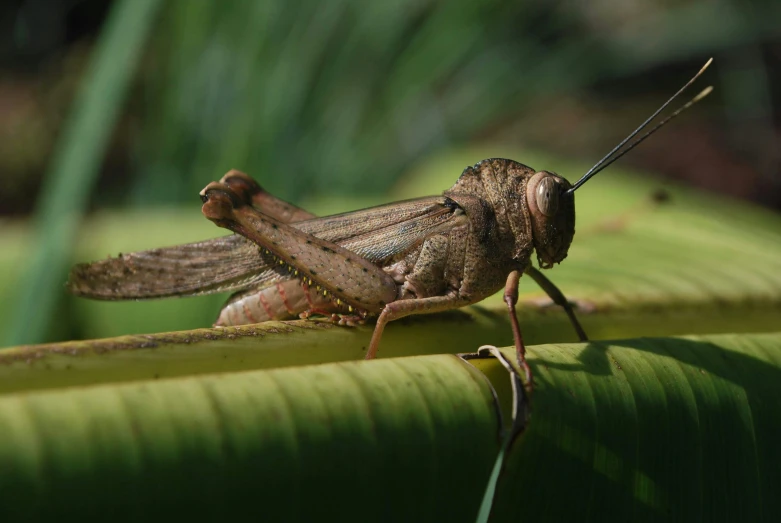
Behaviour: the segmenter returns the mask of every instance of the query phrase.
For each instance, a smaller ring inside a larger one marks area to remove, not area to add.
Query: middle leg
[[[465,304],[464,300],[458,296],[456,292],[447,295],[395,301],[386,305],[379,316],[365,357],[367,361],[375,358],[377,354],[380,342],[384,329],[388,322],[414,314],[431,313],[444,311],[458,308]]]

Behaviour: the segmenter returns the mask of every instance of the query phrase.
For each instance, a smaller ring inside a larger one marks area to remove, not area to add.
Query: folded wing
[[[76,265],[72,268],[66,287],[72,294],[102,300],[133,300],[229,292],[261,287],[271,282],[291,278],[285,273],[281,273],[262,256],[257,245],[237,234],[194,243],[130,253],[96,262]],[[381,266],[424,240],[428,235],[452,227],[454,220],[465,219],[441,196],[405,201],[357,211],[298,222],[293,225],[305,232],[340,245]]]
[[[205,241],[120,255],[116,257],[87,264],[78,264],[72,268],[66,286],[71,293],[95,299],[112,300],[142,299],[205,294],[243,289],[271,279],[275,276],[260,256],[256,245],[240,236],[228,236]]]

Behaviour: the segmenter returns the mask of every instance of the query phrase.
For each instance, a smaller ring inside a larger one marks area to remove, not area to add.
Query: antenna
[[[714,59],[710,58],[700,70],[684,85],[636,129],[600,160],[569,189],[565,194],[571,194],[592,177],[645,140],[667,123],[674,118],[709,94],[713,90],[712,85],[706,88],[691,100],[675,111],[669,116],[660,122],[618,154],[614,154],[617,152],[644,129],[673,101],[689,87],[708,67]]]

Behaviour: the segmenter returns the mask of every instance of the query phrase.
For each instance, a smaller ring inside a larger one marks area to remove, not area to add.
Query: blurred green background
[[[89,336],[75,303],[61,290],[70,264],[85,258],[220,235],[220,231],[200,216],[198,190],[233,167],[249,173],[276,195],[319,211],[348,209],[384,200],[400,178],[433,156],[467,148],[487,151],[476,162],[505,146],[521,152],[514,159],[529,164],[537,152],[566,161],[593,163],[647,116],[712,55],[716,61],[699,85],[717,87],[709,99],[625,158],[621,165],[781,209],[781,23],[781,1],[629,1],[399,1],[331,0],[327,2],[273,0],[5,0],[0,9],[0,346]],[[178,328],[209,324],[223,296],[191,299],[180,314],[189,316]],[[127,318],[136,332],[172,326],[154,322],[158,305],[146,305],[138,320]],[[172,300],[162,307],[176,311],[184,301]],[[121,218],[105,209],[123,209]],[[164,230],[182,230],[173,239]],[[531,165],[558,171],[555,165]],[[582,173],[565,173],[572,180]]]

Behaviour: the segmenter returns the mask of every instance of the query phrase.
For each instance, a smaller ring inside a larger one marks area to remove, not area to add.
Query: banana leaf
[[[496,490],[490,521],[514,521],[525,519],[543,521],[773,521],[781,515],[781,456],[777,443],[781,437],[781,394],[781,336],[777,334],[737,335],[625,340],[574,345],[547,345],[534,347],[532,365],[537,376],[532,418],[527,431],[510,448]]]
[[[50,519],[143,520],[242,518],[294,521],[335,518],[345,521],[475,521],[507,424],[510,397],[506,371],[493,359],[481,363],[485,375],[453,355],[437,355],[219,374],[5,394],[0,397],[0,515],[3,522]],[[628,340],[531,346],[529,360],[537,380],[528,429],[510,444],[489,503],[491,521],[772,520],[780,514],[781,463],[777,443],[780,437],[781,333]]]

